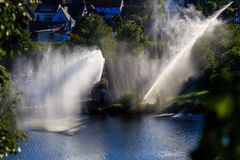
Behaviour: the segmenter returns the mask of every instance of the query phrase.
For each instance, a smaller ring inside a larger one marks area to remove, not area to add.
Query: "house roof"
[[[72,18],[69,13],[68,13],[66,9],[65,10],[62,6],[58,8],[60,9],[58,10],[61,10],[64,14],[65,16],[68,20],[69,21],[73,20],[72,19]]]
[[[62,5],[58,3],[45,3],[43,4],[39,4],[35,12],[36,13],[53,13],[58,14],[56,13],[60,10],[64,15],[68,21],[75,21],[64,7],[62,7]],[[76,9],[76,11],[75,11],[76,13],[77,9],[80,9],[78,8],[72,8],[74,9],[70,9],[74,11]]]
[[[120,2],[122,1],[116,0],[116,2],[114,1],[109,1],[103,0],[105,1],[90,2],[97,8],[99,7],[104,8],[114,8],[112,7],[116,8],[120,8],[122,3]]]
[[[96,7],[106,8],[117,7],[117,8],[121,7],[122,3],[123,0],[73,0],[73,3],[82,3],[86,2],[88,4],[93,4],[95,8]]]
[[[73,4],[67,4],[65,5],[67,8],[68,13],[75,19],[77,19],[77,18],[82,16],[83,13],[85,8],[85,4],[83,3],[75,3]]]
[[[58,3],[45,3],[43,4],[39,4],[36,9],[35,12],[36,13],[56,13],[57,9],[58,11],[59,5]]]

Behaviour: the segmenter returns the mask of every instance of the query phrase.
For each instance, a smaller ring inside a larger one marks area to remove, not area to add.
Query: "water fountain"
[[[86,98],[90,91],[92,86],[100,80],[102,74],[104,63],[104,59],[100,50],[93,49],[93,50],[79,48],[75,48],[71,53],[60,53],[63,51],[49,48],[46,53],[42,53],[40,60],[35,61],[24,58],[18,60],[14,73],[16,77],[14,81],[17,89],[22,92],[23,99],[20,106],[20,116],[19,123],[20,127],[27,129],[38,129],[55,132],[73,132],[77,130],[80,124],[79,122],[79,118],[81,102]]]
[[[109,80],[109,82],[111,86],[111,93],[114,97],[119,98],[125,94],[129,92],[137,93],[140,96],[144,96],[144,95],[146,91],[154,81],[157,77],[156,75],[159,73],[160,69],[160,61],[156,59],[152,59],[146,56],[136,57],[137,56],[127,55],[121,55],[120,57],[108,59],[107,63],[106,64]]]
[[[220,23],[217,19],[219,15],[229,7],[232,3],[232,2],[227,5],[215,13],[213,16],[202,21],[202,20],[198,21],[192,31],[191,29],[188,34],[192,34],[192,36],[188,39],[188,43],[187,44],[186,42],[184,47],[180,47],[179,46],[180,50],[175,50],[175,54],[172,55],[174,55],[171,59],[165,66],[163,70],[161,72],[157,79],[148,91],[144,97],[144,102],[147,103],[155,103],[157,98],[160,97],[161,104],[164,106],[168,103],[167,99],[171,96],[173,96],[177,93],[179,88],[184,82],[188,80],[188,78],[197,74],[192,65],[191,55],[191,51],[194,45],[198,39],[204,35],[207,31],[212,30]]]

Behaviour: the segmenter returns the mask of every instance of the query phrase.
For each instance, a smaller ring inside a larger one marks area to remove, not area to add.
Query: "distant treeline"
[[[193,4],[196,8],[198,10],[202,11],[203,13],[203,14],[207,15],[211,15],[212,13],[220,8],[224,5],[228,4],[229,3],[233,1],[231,0],[187,0],[188,5],[189,4]],[[235,0],[233,6],[238,7],[239,7],[240,2],[239,0]]]

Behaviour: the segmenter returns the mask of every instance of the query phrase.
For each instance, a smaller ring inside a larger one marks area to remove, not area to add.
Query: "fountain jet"
[[[147,103],[151,103],[151,104],[155,103],[157,98],[160,97],[160,100],[162,105],[166,105],[168,103],[166,99],[170,96],[173,96],[177,91],[183,82],[185,82],[187,79],[195,74],[193,70],[190,65],[191,63],[190,54],[191,56],[191,51],[194,45],[199,38],[203,36],[206,31],[212,29],[217,26],[218,22],[217,17],[224,11],[233,3],[231,2],[224,7],[218,11],[211,17],[205,20],[205,21],[201,27],[195,34],[186,46],[180,50],[166,66],[162,71],[155,82],[154,83],[148,91],[144,97],[144,102]]]
[[[20,105],[20,118],[18,123],[21,128],[43,130],[54,132],[74,132],[79,129],[80,108],[82,101],[87,98],[92,86],[101,79],[104,63],[104,59],[100,50],[91,50],[79,48],[75,48],[73,52],[69,53],[61,53],[61,50],[55,51],[50,48],[46,53],[43,53],[37,61],[30,59],[23,58],[18,61],[14,72],[16,76],[14,82],[18,90],[22,92],[22,101]]]

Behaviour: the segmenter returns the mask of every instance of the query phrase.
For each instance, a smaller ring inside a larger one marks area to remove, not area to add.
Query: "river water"
[[[189,116],[186,118],[176,116],[174,117],[158,117],[147,116],[143,117],[131,118],[116,117],[98,118],[88,117],[82,122],[82,126],[79,132],[72,136],[55,133],[32,131],[27,131],[29,138],[20,144],[22,152],[14,156],[12,155],[6,159],[42,160],[176,160],[181,160],[190,159],[189,154],[198,144],[201,134],[203,123],[203,119],[196,118],[193,116]]]

